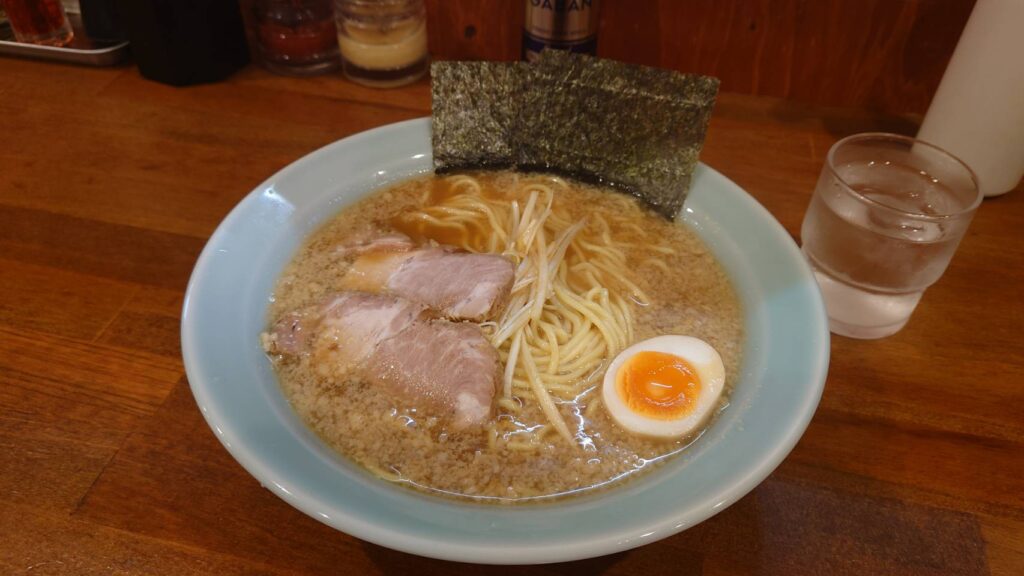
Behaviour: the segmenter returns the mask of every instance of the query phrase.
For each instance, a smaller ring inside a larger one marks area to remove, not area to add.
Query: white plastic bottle
[[[980,189],[985,196],[995,196],[1013,190],[1024,174],[1024,0],[978,0],[960,38],[957,46],[916,138],[936,145],[950,152],[968,164],[977,175]]]

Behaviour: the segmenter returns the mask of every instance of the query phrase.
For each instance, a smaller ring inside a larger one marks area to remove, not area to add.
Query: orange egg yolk
[[[616,387],[620,397],[628,408],[635,413],[652,419],[663,420],[674,420],[685,416],[693,411],[701,391],[701,384],[696,371],[685,359],[668,353],[648,351],[641,351],[629,358],[619,369],[616,376]]]

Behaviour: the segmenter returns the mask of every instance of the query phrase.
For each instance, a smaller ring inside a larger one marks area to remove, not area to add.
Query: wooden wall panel
[[[620,60],[718,76],[725,91],[782,97],[818,104],[859,107],[892,112],[923,112],[929,103],[975,0],[607,0],[603,1],[598,55]],[[435,58],[512,60],[519,57],[523,4],[517,0],[427,0],[431,51]]]

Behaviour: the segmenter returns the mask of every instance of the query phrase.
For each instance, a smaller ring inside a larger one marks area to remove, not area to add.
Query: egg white
[[[609,413],[618,424],[629,431],[646,436],[665,438],[676,438],[681,437],[699,428],[713,412],[724,388],[725,374],[723,362],[718,352],[706,342],[695,337],[675,335],[665,335],[642,341],[625,349],[613,360],[605,374],[602,390],[603,401]],[[619,395],[616,385],[616,375],[628,359],[642,351],[660,352],[677,356],[687,361],[694,369],[701,385],[701,391],[691,412],[675,420],[656,420],[633,412]]]

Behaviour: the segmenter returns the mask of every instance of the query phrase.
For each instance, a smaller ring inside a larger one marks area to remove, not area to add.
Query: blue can
[[[533,62],[544,49],[557,49],[592,55],[596,55],[597,36],[599,20],[598,16],[599,0],[525,0],[525,15],[522,48],[522,59]]]

